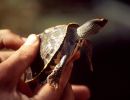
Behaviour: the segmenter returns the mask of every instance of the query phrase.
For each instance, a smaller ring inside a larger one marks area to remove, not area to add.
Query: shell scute
[[[41,56],[44,61],[45,67],[44,65],[44,69],[45,69],[47,65],[51,60],[58,50],[63,42],[66,35],[67,29],[67,25],[58,25],[58,26],[46,29],[43,33],[40,34],[41,43],[40,48],[40,52]]]

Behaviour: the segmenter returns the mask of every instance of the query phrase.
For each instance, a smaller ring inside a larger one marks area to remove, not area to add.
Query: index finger
[[[70,58],[69,61],[68,60],[64,66],[64,70],[63,68],[58,84],[57,82],[58,86],[58,87],[53,86],[51,83],[47,81],[47,83],[42,86],[38,92],[34,97],[35,98],[39,100],[44,100],[42,99],[47,100],[59,100],[62,95],[63,94],[64,94],[63,92],[66,87],[67,84],[71,75],[71,73],[73,66],[73,62],[77,59],[79,58],[80,54],[79,50],[78,52],[77,52],[73,55],[74,56]],[[72,96],[71,94],[70,97]]]
[[[15,50],[19,48],[24,42],[22,38],[23,37],[18,36],[20,35],[15,34],[9,30],[7,29],[3,29],[5,30],[0,30],[0,49],[5,48],[11,49],[15,49]]]

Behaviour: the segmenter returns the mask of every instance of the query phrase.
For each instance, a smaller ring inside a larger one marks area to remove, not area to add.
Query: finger
[[[52,86],[48,83],[47,83],[41,88],[37,94],[37,95],[34,96],[35,99],[40,100],[59,100],[63,92],[65,87],[66,87],[66,85],[68,82],[69,78],[71,74],[71,70],[73,65],[72,63],[69,63],[65,65],[65,68],[60,78],[60,82],[58,84],[58,88],[56,88]]]
[[[20,80],[17,87],[17,90],[26,95],[29,97],[32,97],[34,94],[29,87],[24,81]]]
[[[39,41],[38,37],[37,36],[33,34],[34,35],[30,35],[24,44],[24,46],[23,44],[19,50],[18,50],[5,61],[4,62],[0,64],[0,71],[2,74],[0,76],[1,77],[0,80],[2,77],[4,81],[6,78],[6,83],[9,82],[13,84],[15,83],[16,84],[22,74],[25,70],[30,64],[33,60],[36,55],[38,49]]]
[[[15,51],[11,50],[7,51],[0,51],[0,63],[7,59],[8,57],[12,55]]]
[[[64,89],[64,88],[68,82],[70,78],[73,66],[73,62],[78,59],[79,59],[80,55],[80,53],[78,50],[73,57],[72,56],[70,60],[69,58],[69,62],[68,60],[65,66],[63,71],[62,72],[60,80],[59,86]]]
[[[1,48],[5,48],[18,49],[24,42],[24,40],[22,39],[23,38],[13,33],[9,30],[5,29],[6,30],[0,30],[0,50]]]
[[[70,84],[67,84],[64,90],[63,94],[61,98],[61,100],[75,100],[74,94],[72,88]]]
[[[89,88],[83,85],[72,85],[72,89],[75,97],[75,100],[89,100],[90,96],[90,92]]]
[[[59,100],[63,92],[65,87],[66,87],[66,83],[67,84],[70,77],[73,65],[73,61],[79,58],[80,53],[78,52],[73,56],[75,57],[71,57],[71,59],[65,64],[64,69],[62,72],[58,85],[58,88],[56,88],[50,85],[49,83],[45,84],[34,98],[38,99],[38,100],[42,99],[45,100],[43,99],[47,100],[45,99],[50,100]]]

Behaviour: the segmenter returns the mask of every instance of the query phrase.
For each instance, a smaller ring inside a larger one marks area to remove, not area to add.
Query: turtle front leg
[[[88,57],[89,67],[90,65],[90,70],[93,71],[92,58],[92,45],[91,41],[87,40],[83,40],[83,46],[86,52],[86,56]]]
[[[48,75],[47,79],[47,83],[49,83],[52,87],[56,88],[55,89],[59,87],[59,84],[62,72],[63,72],[65,64],[67,59],[67,55],[64,55],[60,61],[55,67],[51,74],[49,75]]]

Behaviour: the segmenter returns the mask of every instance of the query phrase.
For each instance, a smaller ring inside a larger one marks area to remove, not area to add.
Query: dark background
[[[99,34],[96,35],[89,38],[92,42],[93,46],[93,58],[92,58],[94,69],[93,73],[90,72],[87,66],[87,61],[85,64],[85,56],[82,56],[80,60],[75,64],[79,67],[74,68],[73,80],[72,81],[73,83],[84,84],[88,85],[91,88],[92,94],[91,100],[130,100],[128,97],[130,96],[129,79],[130,81],[129,75],[130,71],[129,69],[130,65],[129,61],[130,55],[130,0],[1,0],[0,5],[0,29],[7,28],[11,29],[12,31],[21,35],[22,36],[27,36],[32,33],[37,34],[41,32],[46,28],[56,25],[61,24],[66,24],[72,22],[76,22],[80,24],[84,23],[87,20],[94,18],[100,17],[104,17],[108,19],[108,23]]]

